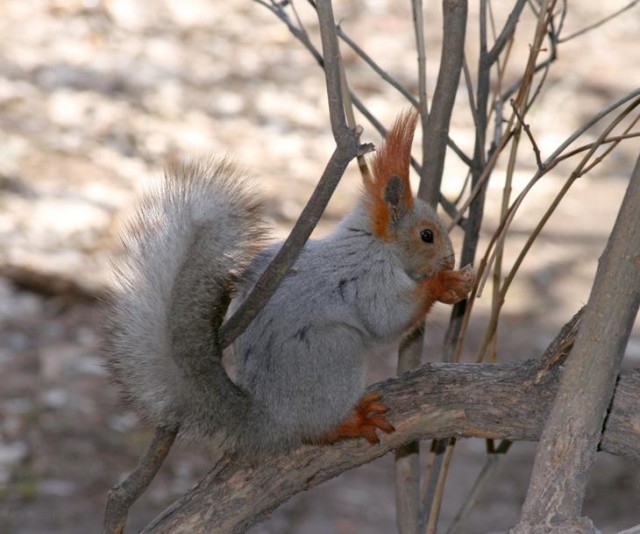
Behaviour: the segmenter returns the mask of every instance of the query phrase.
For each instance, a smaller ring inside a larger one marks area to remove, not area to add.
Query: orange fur
[[[372,444],[378,443],[379,439],[376,433],[376,429],[379,429],[386,433],[395,432],[395,428],[382,416],[389,410],[386,406],[380,402],[382,394],[374,391],[363,396],[355,407],[350,415],[337,426],[319,439],[315,441],[318,444],[329,444],[346,439],[364,438]]]
[[[393,176],[399,176],[404,182],[403,202],[409,210],[413,204],[413,198],[409,178],[409,172],[411,157],[411,147],[419,114],[414,108],[399,115],[382,145],[377,151],[372,162],[372,178],[365,177],[364,182],[366,192],[370,199],[371,213],[374,234],[384,239],[389,239],[390,219],[390,209],[384,198],[384,192],[389,179]]]
[[[437,273],[433,276],[419,282],[416,288],[418,294],[417,299],[420,304],[415,320],[416,324],[422,321],[432,306],[437,301],[452,304],[460,301],[466,298],[475,281],[475,274],[471,268],[468,267],[457,271],[451,270],[443,270]]]

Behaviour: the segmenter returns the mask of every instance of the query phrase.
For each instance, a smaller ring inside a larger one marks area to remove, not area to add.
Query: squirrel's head
[[[444,269],[452,269],[454,264],[454,253],[449,237],[440,219],[433,208],[420,199],[413,197],[409,177],[411,154],[411,147],[418,116],[417,112],[413,110],[400,114],[372,162],[372,177],[364,180],[367,203],[370,211],[372,233],[395,248],[408,275],[417,280],[431,276]]]

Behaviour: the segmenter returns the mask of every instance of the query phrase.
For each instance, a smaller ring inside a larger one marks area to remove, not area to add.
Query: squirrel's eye
[[[434,239],[434,235],[432,230],[428,229],[422,229],[420,232],[420,236],[423,242],[428,243],[433,243]]]

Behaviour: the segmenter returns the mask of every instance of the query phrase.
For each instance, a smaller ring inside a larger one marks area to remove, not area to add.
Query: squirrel
[[[455,303],[467,297],[476,277],[470,266],[454,271],[454,254],[448,234],[433,207],[412,195],[409,179],[410,151],[418,115],[414,110],[400,115],[372,160],[372,176],[365,176],[361,199],[328,237],[308,241],[291,269],[266,305],[233,345],[237,377],[233,381],[223,366],[217,334],[233,297],[232,309],[249,291],[281,246],[279,242],[265,248],[265,226],[261,220],[260,205],[241,172],[225,159],[172,165],[159,188],[143,197],[135,215],[123,231],[124,256],[115,273],[116,282],[107,322],[108,368],[126,398],[142,419],[156,427],[179,429],[180,435],[191,437],[222,433],[231,439],[230,450],[246,459],[289,449],[304,443],[330,443],[349,438],[363,438],[374,444],[378,442],[377,431],[393,433],[380,392],[364,394],[363,362],[366,351],[398,340],[421,324],[434,302]]]

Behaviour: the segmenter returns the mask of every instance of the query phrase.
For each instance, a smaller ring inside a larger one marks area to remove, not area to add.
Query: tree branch
[[[558,39],[558,43],[563,43],[573,39],[586,33],[605,24],[611,20],[617,17],[628,10],[634,7],[640,0],[633,0],[627,4],[609,15],[579,30],[574,32],[567,36]]]
[[[451,115],[459,83],[463,63],[467,16],[467,0],[443,0],[442,4],[443,14],[443,43],[440,66],[434,95],[423,138],[423,171],[418,196],[435,206],[439,199],[441,179],[444,166]]]
[[[240,335],[266,303],[276,290],[284,276],[289,270],[310,236],[326,207],[349,162],[359,154],[373,149],[372,145],[359,146],[355,133],[346,124],[341,88],[340,55],[331,2],[327,0],[318,3],[317,7],[324,58],[323,62],[327,88],[329,111],[332,131],[336,143],[336,147],[311,197],[303,210],[292,231],[268,267],[255,284],[254,288],[237,310],[220,328],[220,341],[222,348],[230,345],[236,337]]]
[[[157,473],[166,458],[177,435],[178,431],[174,429],[158,428],[135,469],[126,479],[111,489],[108,494],[103,529],[103,534],[122,534],[125,526],[129,508],[145,491]]]
[[[558,393],[540,442],[531,480],[521,519],[513,533],[529,533],[533,527],[545,527],[545,532],[567,532],[572,528],[580,528],[582,532],[596,532],[589,519],[580,516],[590,471],[600,439],[604,418],[613,393],[620,364],[640,303],[640,161],[639,157],[606,249],[600,260],[593,287],[583,318],[583,327],[579,333],[559,386]]]
[[[491,64],[497,62],[501,53],[508,42],[512,37],[525,5],[526,5],[526,0],[518,0],[511,11],[504,26],[501,31],[500,35],[496,39],[492,48],[487,52],[487,61]]]
[[[195,487],[156,518],[144,531],[148,533],[219,533],[242,532],[298,492],[309,489],[350,469],[369,462],[411,441],[452,436],[463,437],[485,437],[531,441],[539,438],[557,390],[564,354],[571,345],[579,317],[575,316],[562,330],[541,359],[515,364],[429,364],[371,387],[381,390],[385,396],[385,402],[391,409],[389,416],[396,429],[396,433],[382,436],[380,445],[372,446],[360,440],[343,442],[330,446],[306,446],[268,459],[257,466],[241,466],[229,458],[222,459]],[[605,450],[640,462],[640,431],[636,423],[640,418],[640,372],[620,377],[600,447]]]
[[[269,459],[258,467],[242,467],[227,458],[215,466],[196,487],[166,510],[143,531],[147,533],[219,533],[242,532],[251,525],[265,518],[271,511],[297,493],[309,489],[350,469],[365,464],[411,441],[449,436],[502,438],[517,441],[534,441],[539,437],[557,388],[558,368],[553,367],[541,382],[535,383],[541,362],[529,361],[521,364],[431,364],[380,385],[385,395],[385,401],[391,409],[390,418],[397,430],[394,434],[382,437],[380,446],[373,446],[361,441],[343,442],[330,447],[305,446],[292,452]],[[640,392],[640,373],[620,377],[613,405],[600,446],[606,451],[640,462],[640,433],[635,422],[640,418],[640,407],[637,402]]]

